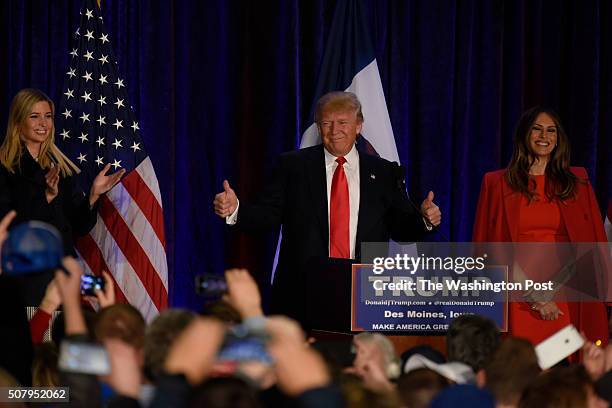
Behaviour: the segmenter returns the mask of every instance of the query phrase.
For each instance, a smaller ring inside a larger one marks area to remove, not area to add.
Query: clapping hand
[[[90,194],[89,198],[90,206],[93,206],[99,197],[103,194],[109,191],[121,178],[125,173],[125,169],[122,169],[112,174],[108,175],[106,174],[110,168],[110,164],[106,164],[104,168],[100,171],[94,180],[91,187]]]
[[[433,202],[434,196],[433,191],[429,191],[428,195],[421,205],[421,213],[428,223],[434,226],[438,226],[441,222],[441,212],[438,206]]]
[[[46,188],[45,193],[48,204],[57,197],[59,190],[58,186],[60,177],[60,168],[52,163],[49,171],[45,174]]]
[[[11,210],[4,216],[0,222],[0,250],[2,246],[8,235],[8,228],[11,223],[16,216],[17,213],[13,210]],[[0,275],[2,272],[1,267],[0,269]]]

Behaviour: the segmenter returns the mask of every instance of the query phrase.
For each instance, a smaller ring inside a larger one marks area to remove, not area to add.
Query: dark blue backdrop
[[[146,1],[102,0],[103,15],[138,117],[145,142],[155,166],[164,202],[170,272],[170,292],[173,305],[197,307],[201,302],[193,293],[192,276],[204,272],[221,272],[226,265],[249,266],[262,283],[267,282],[276,241],[272,234],[266,239],[231,235],[214,215],[210,204],[224,177],[229,179],[242,199],[252,198],[264,183],[276,154],[296,147],[310,111],[316,78],[336,0],[226,1],[222,0]],[[541,102],[557,108],[563,119],[573,145],[573,164],[587,167],[602,206],[612,194],[612,4],[608,1],[501,1],[364,1],[368,4],[372,33],[400,159],[406,166],[410,193],[419,201],[432,188],[444,214],[443,232],[454,240],[469,240],[482,173],[505,166],[510,156],[512,128],[522,109]],[[80,0],[9,0],[1,3],[0,30],[0,125],[5,126],[9,101],[20,87],[39,87],[59,102],[72,32],[77,28]]]

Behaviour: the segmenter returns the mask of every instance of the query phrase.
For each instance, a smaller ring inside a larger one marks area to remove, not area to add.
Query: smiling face
[[[531,127],[528,139],[528,145],[531,154],[538,159],[548,161],[552,152],[557,145],[558,131],[556,123],[551,116],[544,112],[539,114]]]
[[[319,124],[319,129],[324,146],[328,152],[337,157],[347,155],[352,148],[356,140],[357,134],[361,132],[362,122],[357,116],[356,112],[348,110],[340,111],[324,111],[321,116]]]
[[[39,101],[41,102],[34,103],[30,112],[19,127],[21,139],[29,149],[34,148],[38,149],[42,143],[47,140],[53,129],[53,114],[50,104],[46,101]]]

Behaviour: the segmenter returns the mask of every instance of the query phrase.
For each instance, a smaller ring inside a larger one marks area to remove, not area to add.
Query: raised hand
[[[263,312],[261,306],[261,296],[256,282],[246,269],[230,269],[225,272],[226,281],[228,286],[228,293],[224,299],[233,307],[238,311],[243,319],[256,316],[262,316]]]
[[[55,279],[54,279],[49,282],[46,289],[44,296],[39,306],[40,309],[51,315],[58,309],[61,304],[62,299],[58,288]]]
[[[45,174],[46,188],[45,193],[48,204],[49,203],[56,198],[59,192],[59,188],[58,188],[60,176],[60,170],[58,166],[55,166],[52,162],[50,170]]]
[[[184,374],[188,381],[193,385],[199,384],[207,377],[211,370],[217,353],[223,341],[225,330],[223,324],[216,320],[205,318],[196,318],[175,340],[168,353],[165,363],[165,371],[169,374]]]
[[[104,270],[102,271],[104,282],[104,290],[95,288],[95,297],[91,296],[86,296],[85,299],[91,302],[97,302],[101,309],[115,304],[116,300],[114,284],[110,274]]]
[[[331,382],[329,373],[325,363],[319,354],[307,346],[304,334],[296,322],[282,316],[267,318],[266,328],[272,339],[268,344],[268,349],[275,362],[278,385],[287,395],[296,396],[308,390],[325,386]]]
[[[121,178],[125,173],[125,169],[122,169],[112,174],[108,175],[106,174],[110,168],[110,164],[106,164],[104,168],[100,171],[94,180],[91,187],[90,194],[89,198],[90,206],[93,206],[99,197],[103,194],[109,191]]]
[[[433,191],[429,191],[428,195],[421,205],[421,213],[430,224],[434,226],[438,226],[441,222],[441,212],[438,206],[433,202],[434,196]]]
[[[224,179],[223,185],[224,191],[216,195],[213,203],[215,212],[219,217],[224,218],[232,214],[236,209],[238,205],[238,199],[234,191],[230,186],[228,181]]]

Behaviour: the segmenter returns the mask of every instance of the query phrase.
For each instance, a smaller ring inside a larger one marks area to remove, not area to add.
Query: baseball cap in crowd
[[[39,221],[29,221],[18,225],[11,229],[7,238],[2,246],[1,253],[1,262],[2,272],[7,275],[19,275],[39,272],[58,268],[62,266],[63,250],[63,245],[60,233],[56,228],[49,224]]]
[[[437,363],[432,361],[420,354],[414,354],[406,361],[403,367],[403,372],[406,373],[419,368],[427,368],[458,384],[464,384],[473,383],[475,380],[475,376],[473,370],[468,365],[458,362],[442,363]]]

